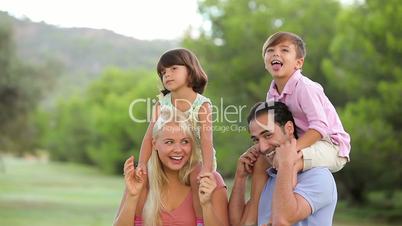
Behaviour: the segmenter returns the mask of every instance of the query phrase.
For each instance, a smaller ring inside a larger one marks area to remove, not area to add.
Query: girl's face
[[[172,171],[179,171],[189,160],[191,156],[192,150],[192,142],[191,137],[182,130],[177,123],[169,123],[164,126],[160,132],[159,136],[154,140],[154,147],[158,152],[159,158],[162,163],[164,169]]]
[[[301,68],[303,64],[304,60],[303,58],[297,58],[296,47],[292,42],[288,41],[283,41],[274,46],[272,46],[267,48],[264,57],[264,61],[266,70],[275,78],[287,78],[291,76],[296,70]]]
[[[166,89],[172,92],[172,91],[176,91],[183,87],[188,87],[188,71],[185,65],[172,65],[172,66],[165,68],[162,72],[162,76],[163,84]]]

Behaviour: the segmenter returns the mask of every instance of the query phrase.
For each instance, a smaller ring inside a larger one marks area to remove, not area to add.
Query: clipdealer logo
[[[225,105],[223,97],[221,98],[217,105],[209,105],[208,109],[203,105],[197,109],[195,109],[192,103],[187,100],[183,99],[175,100],[174,106],[187,106],[189,109],[189,111],[197,111],[201,114],[206,114],[205,116],[206,120],[210,120],[213,126],[209,128],[216,132],[243,132],[247,131],[247,126],[240,125],[247,114],[247,105]],[[149,123],[156,118],[155,106],[158,100],[154,98],[140,98],[132,101],[129,106],[128,113],[131,120],[136,123]],[[201,123],[204,121],[199,121],[197,122]]]

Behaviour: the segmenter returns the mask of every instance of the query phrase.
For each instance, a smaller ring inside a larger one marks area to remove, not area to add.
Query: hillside
[[[19,20],[15,19],[13,23],[15,41],[16,41],[18,52],[22,58],[34,62],[39,60],[43,57],[54,57],[65,65],[67,69],[74,71],[85,71],[93,73],[97,73],[106,66],[111,65],[115,65],[124,68],[153,68],[158,56],[165,50],[175,45],[174,41],[155,40],[157,41],[145,41],[132,38],[117,34],[111,31],[85,28],[62,28],[42,23],[36,23],[25,20]]]
[[[155,40],[149,41],[136,39],[118,34],[108,30],[84,28],[63,28],[41,22],[39,23],[33,22],[28,19],[18,19],[10,16],[5,12],[0,11],[0,19],[5,19],[9,20],[12,27],[16,50],[20,59],[24,62],[36,65],[42,65],[50,62],[57,67],[56,83],[63,86],[56,87],[54,95],[58,96],[70,93],[72,89],[81,89],[87,85],[91,80],[96,79],[101,72],[106,68],[112,66],[118,67],[124,69],[136,69],[140,68],[145,69],[155,70],[155,66],[160,54],[169,49],[178,46],[179,40]]]

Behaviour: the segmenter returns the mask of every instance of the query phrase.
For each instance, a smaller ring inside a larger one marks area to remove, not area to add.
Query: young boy
[[[326,167],[332,172],[336,172],[343,168],[347,161],[349,161],[350,143],[350,136],[345,131],[334,107],[326,95],[321,85],[302,75],[301,71],[306,53],[304,41],[298,35],[288,32],[277,32],[269,37],[263,45],[262,52],[266,70],[272,75],[273,79],[267,94],[267,101],[278,101],[286,104],[294,117],[297,128],[297,133],[299,137],[297,141],[297,150],[302,151],[302,158],[294,169],[298,172],[307,170],[313,167]]]

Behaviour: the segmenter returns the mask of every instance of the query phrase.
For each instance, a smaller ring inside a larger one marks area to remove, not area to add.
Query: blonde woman
[[[166,109],[161,109],[160,115],[163,119],[156,123],[153,130],[153,139],[152,143],[154,148],[148,166],[148,175],[144,174],[136,173],[133,156],[127,159],[124,165],[124,175],[126,187],[122,201],[114,222],[114,226],[168,226],[191,226],[196,225],[215,226],[225,226],[229,225],[228,214],[228,204],[227,191],[223,180],[220,174],[216,172],[202,174],[199,186],[199,192],[198,194],[202,209],[203,215],[203,220],[197,219],[192,202],[192,195],[189,176],[192,170],[200,161],[201,157],[195,149],[194,136],[187,118],[179,112]]]

